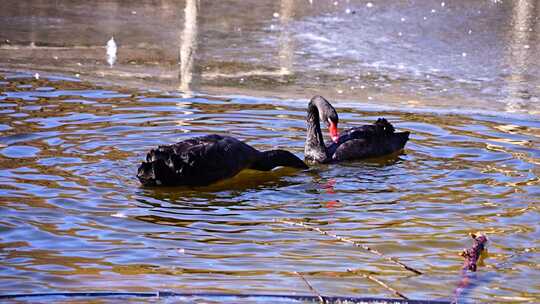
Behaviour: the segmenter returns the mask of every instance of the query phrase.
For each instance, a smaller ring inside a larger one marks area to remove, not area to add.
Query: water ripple
[[[462,261],[456,253],[471,244],[466,234],[479,230],[489,233],[492,244],[489,255],[478,273],[479,288],[472,290],[470,297],[483,300],[519,296],[538,298],[540,291],[531,281],[538,281],[538,206],[540,162],[540,124],[532,119],[512,120],[504,116],[452,115],[387,111],[368,111],[342,106],[338,108],[343,126],[368,123],[380,116],[388,117],[399,129],[413,132],[404,154],[388,158],[335,165],[320,165],[303,172],[281,169],[267,173],[247,171],[230,180],[200,189],[166,188],[141,188],[134,175],[146,152],[152,147],[207,133],[232,134],[261,149],[284,148],[302,156],[305,134],[305,104],[246,98],[180,97],[173,94],[107,89],[83,82],[42,80],[17,76],[19,86],[11,85],[14,78],[4,77],[8,90],[2,93],[1,108],[21,115],[0,115],[0,247],[2,292],[109,290],[159,290],[285,293],[304,292],[305,288],[293,271],[303,272],[321,292],[328,295],[381,296],[385,291],[347,272],[347,268],[371,272],[413,298],[449,298],[458,280]],[[274,222],[281,218],[308,222],[331,232],[361,242],[425,271],[425,276],[413,277],[376,256],[322,235]]]

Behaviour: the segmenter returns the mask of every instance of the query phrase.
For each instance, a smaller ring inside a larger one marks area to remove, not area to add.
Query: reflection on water
[[[191,92],[190,86],[193,78],[193,72],[194,60],[197,47],[197,16],[199,4],[199,0],[187,0],[186,2],[184,22],[184,27],[181,38],[180,57],[180,83],[179,90],[180,90],[188,94]]]
[[[361,101],[395,107],[461,109],[539,115],[540,87],[539,6],[535,0],[504,1],[460,0],[449,3],[437,1],[399,1],[381,0],[376,3],[357,0],[335,1],[257,0],[257,5],[244,1],[201,2],[197,0],[175,1],[170,0],[126,2],[112,0],[95,3],[80,0],[63,2],[4,0],[4,9],[0,11],[0,65],[12,68],[35,68],[109,80],[132,87],[152,87],[166,89],[179,89],[189,95],[191,91],[299,98],[319,94],[333,99]],[[118,61],[110,70],[104,56],[104,44],[113,35],[118,45]]]
[[[538,96],[534,97],[534,80],[533,71],[529,70],[529,62],[535,59],[535,55],[539,49],[533,38],[534,33],[533,28],[536,22],[537,17],[536,12],[536,1],[525,0],[513,1],[513,6],[511,24],[509,36],[511,37],[508,49],[508,57],[510,70],[510,74],[507,78],[508,86],[507,90],[508,92],[507,111],[512,112],[518,112],[522,109],[528,107],[528,103],[534,98],[533,102],[538,102]],[[533,87],[532,92],[528,87]]]
[[[399,128],[413,133],[405,153],[392,159],[319,166],[305,172],[282,170],[266,173],[246,171],[233,180],[202,189],[162,188],[141,188],[135,177],[136,168],[149,148],[200,134],[214,133],[231,134],[263,150],[276,147],[288,149],[301,156],[305,132],[305,102],[291,105],[287,100],[198,96],[186,98],[177,93],[105,88],[67,78],[3,72],[0,76],[0,257],[0,293],[97,290],[120,291],[154,291],[311,294],[295,271],[301,272],[323,295],[392,296],[387,290],[346,270],[350,268],[372,274],[413,299],[450,299],[460,279],[460,249],[471,245],[467,233],[480,230],[488,233],[491,240],[488,257],[476,276],[477,287],[466,292],[468,298],[491,302],[540,301],[539,277],[539,223],[540,125],[536,119],[500,116],[444,115],[394,111],[376,112],[344,107],[338,108],[343,126],[371,122],[383,114]],[[313,232],[281,225],[275,219],[304,221],[365,244],[425,272],[420,276],[413,276],[385,260]]]
[[[285,76],[292,74],[293,62],[293,43],[291,35],[290,23],[292,19],[293,15],[294,7],[294,0],[281,0],[281,8],[280,21],[282,29],[281,30],[279,45],[280,46],[279,51],[280,73]]]

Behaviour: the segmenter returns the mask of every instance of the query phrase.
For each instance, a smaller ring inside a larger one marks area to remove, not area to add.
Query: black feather
[[[141,183],[148,186],[163,185],[171,186],[176,185],[199,186],[211,184],[220,180],[232,177],[244,169],[251,168],[258,170],[269,170],[277,166],[289,166],[297,168],[308,168],[305,164],[290,152],[279,150],[261,152],[250,146],[232,137],[216,135],[214,134],[185,140],[172,145],[163,145],[151,150],[146,157],[146,161],[142,163],[138,169],[137,176]],[[273,151],[282,151],[277,154]]]

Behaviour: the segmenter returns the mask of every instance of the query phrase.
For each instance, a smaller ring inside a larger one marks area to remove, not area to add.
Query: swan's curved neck
[[[281,166],[291,167],[295,168],[306,169],[308,168],[305,163],[293,154],[287,151],[283,150],[271,150],[269,151],[259,152],[257,158],[254,163],[250,167],[251,169],[263,171],[267,171],[271,170],[276,167]]]
[[[325,162],[328,157],[320,125],[320,121],[318,105],[313,100],[308,104],[307,127],[307,134],[305,148],[305,159],[317,162]]]

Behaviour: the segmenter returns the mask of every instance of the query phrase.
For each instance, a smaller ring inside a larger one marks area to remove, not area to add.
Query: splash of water
[[[112,67],[116,61],[117,57],[117,46],[113,36],[107,43],[106,48],[107,61],[110,67]]]

